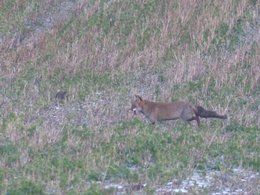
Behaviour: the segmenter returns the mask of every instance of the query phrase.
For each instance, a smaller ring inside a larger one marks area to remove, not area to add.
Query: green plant
[[[40,194],[38,195],[44,194],[42,186],[33,182],[29,181],[22,181],[19,183],[17,183],[9,187],[8,191],[7,189],[7,194],[10,195],[29,195]]]

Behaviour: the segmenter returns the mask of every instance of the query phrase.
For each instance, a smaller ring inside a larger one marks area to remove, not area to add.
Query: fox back
[[[183,102],[181,101],[173,103],[161,103],[144,100],[139,96],[135,96],[138,98],[133,102],[130,110],[131,110],[136,114],[139,112],[143,114],[153,123],[164,120],[173,120],[181,118],[186,119],[192,118],[194,114],[192,107],[189,103]]]

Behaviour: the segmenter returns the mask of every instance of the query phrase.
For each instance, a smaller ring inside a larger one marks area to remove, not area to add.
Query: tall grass
[[[4,194],[62,194],[87,192],[92,193],[115,193],[116,189],[105,190],[105,184],[111,182],[121,183],[127,186],[134,184],[146,184],[142,191],[147,194],[155,193],[158,187],[173,178],[179,181],[191,174],[194,169],[206,170],[213,169],[222,172],[237,167],[259,173],[259,95],[260,87],[259,50],[259,2],[250,0],[218,1],[129,1],[94,1],[80,0],[73,3],[66,1],[27,1],[18,0],[0,2],[0,60],[0,143],[0,192]],[[134,118],[128,110],[135,93],[151,100],[164,101],[186,100],[228,114],[228,121],[202,120],[202,127],[190,126],[179,121],[166,122],[153,126],[149,124],[140,116]],[[54,95],[59,91],[68,91],[68,98],[63,102],[59,102]],[[260,192],[256,187],[254,193]]]

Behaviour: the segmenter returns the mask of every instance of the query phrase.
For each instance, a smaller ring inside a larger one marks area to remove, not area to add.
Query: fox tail
[[[218,114],[214,111],[207,110],[200,106],[197,106],[196,109],[196,115],[200,116],[198,117],[207,118],[216,118],[223,119],[227,119],[227,115],[220,115]]]

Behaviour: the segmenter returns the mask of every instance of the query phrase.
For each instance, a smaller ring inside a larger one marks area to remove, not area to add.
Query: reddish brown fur
[[[143,100],[140,96],[136,96],[136,99],[132,104],[131,110],[135,113],[140,112],[146,116],[153,124],[159,121],[168,120],[172,120],[181,119],[188,122],[195,120],[196,120],[199,127],[200,123],[199,117],[207,118],[211,117],[212,118],[216,118],[227,119],[226,115],[220,115],[213,111],[210,111],[206,110],[200,106],[194,106],[189,103],[180,101],[172,103],[164,103],[152,102],[147,100]]]

